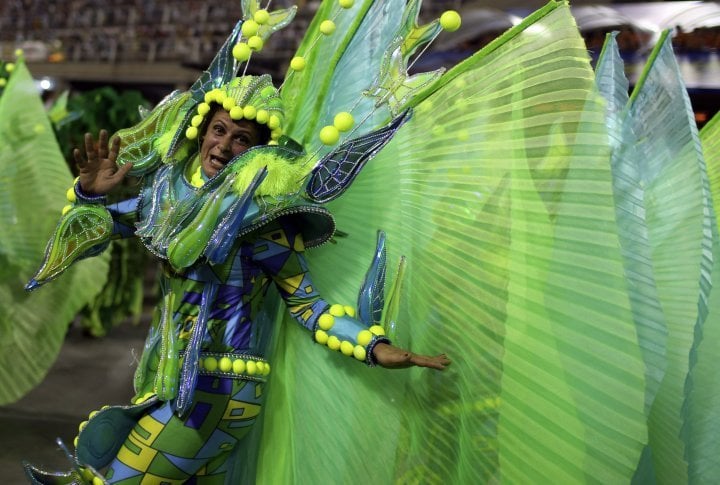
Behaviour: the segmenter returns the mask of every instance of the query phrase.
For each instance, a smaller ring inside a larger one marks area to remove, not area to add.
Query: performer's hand
[[[80,150],[76,148],[73,152],[75,160],[79,169],[79,180],[82,191],[89,195],[105,195],[121,182],[132,167],[132,163],[128,163],[119,168],[116,164],[120,146],[120,137],[114,137],[108,150],[108,133],[105,129],[99,132],[99,138],[97,146],[90,132],[85,134],[85,143],[86,161],[82,156]]]
[[[373,354],[377,363],[381,366],[387,368],[405,368],[414,366],[427,367],[439,370],[444,370],[452,363],[444,353],[437,356],[428,356],[415,354],[409,351],[381,342],[376,345],[373,349]]]

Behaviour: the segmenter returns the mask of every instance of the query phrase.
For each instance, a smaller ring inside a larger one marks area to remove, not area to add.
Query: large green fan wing
[[[685,458],[685,444],[681,438],[683,391],[689,368],[689,356],[696,327],[701,328],[706,316],[704,307],[709,295],[709,279],[712,269],[712,238],[709,200],[704,181],[704,165],[689,100],[670,43],[669,36],[665,33],[653,52],[630,98],[628,127],[637,136],[638,168],[644,190],[644,209],[658,294],[668,327],[666,371],[651,410],[649,424],[649,435],[656,478],[665,483],[684,483],[687,479],[687,464]],[[647,474],[639,474],[638,479],[647,478]]]
[[[68,324],[79,310],[100,290],[105,279],[107,263],[104,257],[81,263],[64,276],[65,285],[52,285],[36,293],[26,293],[23,288],[41,263],[44,249],[65,203],[65,193],[72,184],[72,177],[63,158],[31,76],[24,63],[20,60],[0,100],[0,226],[0,363],[0,403],[7,403],[18,399],[40,381],[54,361],[66,333]]]
[[[308,257],[318,287],[330,303],[352,304],[374,250],[376,229],[386,230],[389,268],[404,254],[408,263],[396,342],[422,353],[447,352],[455,361],[448,372],[364,370],[341,356],[308,347],[301,331],[291,324],[283,327],[275,367],[282,369],[272,382],[261,452],[259,483],[320,483],[364,480],[375,483],[484,483],[492,481],[525,482],[630,481],[647,438],[644,409],[645,371],[624,276],[616,224],[604,107],[594,92],[594,79],[583,41],[565,3],[553,2],[440,79],[442,88],[416,106],[414,116],[364,169],[348,192],[330,204],[340,230],[350,234],[336,244],[314,250]]]

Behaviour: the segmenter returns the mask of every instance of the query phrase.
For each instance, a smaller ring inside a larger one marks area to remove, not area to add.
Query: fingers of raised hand
[[[93,164],[98,161],[98,152],[93,137],[90,133],[86,133],[84,137],[85,149],[86,154],[88,163]]]
[[[119,153],[121,140],[120,139],[120,138],[116,136],[112,139],[111,143],[110,150],[108,157],[111,161],[115,162],[117,159]]]
[[[86,164],[86,160],[82,157],[81,151],[77,148],[76,147],[73,151],[73,156],[75,160],[76,164],[80,169],[84,168]]]
[[[98,154],[100,159],[108,158],[108,134],[107,130],[103,129],[99,132],[98,146],[99,146]]]

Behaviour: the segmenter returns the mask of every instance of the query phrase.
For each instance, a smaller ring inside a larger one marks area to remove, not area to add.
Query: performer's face
[[[261,143],[258,125],[254,122],[246,120],[232,120],[228,112],[223,109],[217,109],[208,123],[200,149],[201,165],[203,171],[207,177],[212,177],[234,157],[246,150]]]

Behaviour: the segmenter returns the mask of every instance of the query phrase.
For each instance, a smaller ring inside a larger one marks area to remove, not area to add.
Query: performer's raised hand
[[[90,195],[105,195],[120,183],[132,167],[132,163],[128,163],[119,168],[116,163],[120,147],[120,138],[115,136],[108,148],[108,132],[104,129],[100,131],[97,144],[89,132],[84,135],[86,157],[84,159],[78,147],[72,152],[79,170],[79,180],[82,191]]]
[[[442,354],[435,356],[428,356],[416,354],[389,344],[381,342],[376,345],[373,349],[373,354],[378,364],[383,367],[388,368],[405,368],[415,366],[432,368],[438,370],[445,370],[451,363],[446,354]]]

